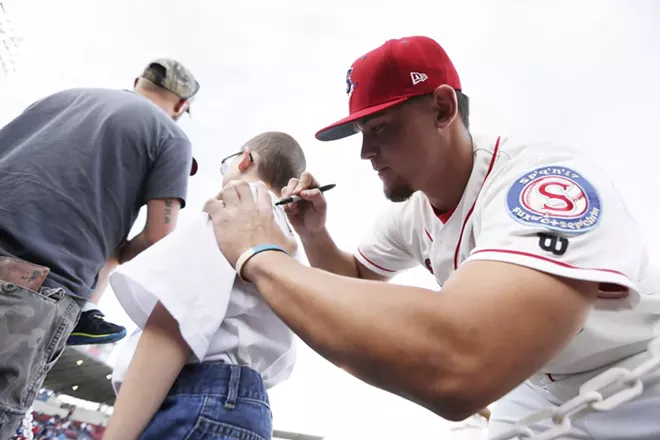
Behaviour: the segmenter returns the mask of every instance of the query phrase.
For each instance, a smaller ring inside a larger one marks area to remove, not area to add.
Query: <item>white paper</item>
[[[139,327],[143,328],[156,303],[160,301],[178,322],[182,336],[189,345],[196,358],[201,362],[206,354],[212,337],[221,324],[225,316],[236,274],[232,267],[218,248],[211,220],[206,213],[201,212],[187,227],[176,230],[129,262],[120,266],[110,277],[110,283],[119,301],[129,316]]]

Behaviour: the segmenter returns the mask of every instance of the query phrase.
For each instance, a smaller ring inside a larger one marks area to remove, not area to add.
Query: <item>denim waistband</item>
[[[269,405],[268,395],[261,376],[258,372],[248,367],[228,364],[220,362],[208,362],[192,364],[186,364],[169,392],[170,395],[184,394],[189,395],[207,395],[226,396],[229,404],[236,401],[236,399],[245,398],[257,400]]]

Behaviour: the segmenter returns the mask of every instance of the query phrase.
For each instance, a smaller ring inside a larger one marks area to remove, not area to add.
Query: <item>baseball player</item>
[[[441,46],[430,38],[418,36],[392,40],[356,59],[346,77],[350,115],[316,134],[324,142],[362,133],[361,159],[369,160],[382,181],[386,195],[393,203],[352,255],[338,249],[325,227],[326,202],[311,174],[290,182],[283,194],[298,194],[303,200],[286,208],[289,219],[302,241],[312,268],[303,266],[282,252],[259,252],[238,267],[243,277],[252,281],[273,309],[297,334],[322,355],[363,380],[418,403],[450,420],[461,420],[490,405],[489,436],[501,434],[519,420],[544,408],[555,408],[576,396],[582,383],[615,366],[631,369],[650,359],[649,342],[655,338],[660,314],[659,273],[648,261],[644,239],[608,176],[580,153],[548,143],[525,144],[502,135],[473,137],[469,129],[469,102],[453,64]],[[218,246],[232,264],[257,245],[280,243],[283,237],[264,208],[269,201],[265,197],[255,203],[246,196],[250,188],[239,183],[205,208],[214,220]],[[660,386],[647,383],[643,395],[606,413],[585,412],[562,438],[660,439]],[[402,271],[418,265],[428,268],[441,287],[441,292],[383,283]],[[545,417],[531,427],[539,433],[555,425]]]

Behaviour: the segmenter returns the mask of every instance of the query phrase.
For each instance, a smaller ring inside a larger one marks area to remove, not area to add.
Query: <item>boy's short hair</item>
[[[272,188],[279,190],[286,186],[291,178],[299,178],[306,168],[306,161],[304,153],[297,141],[291,136],[285,133],[273,131],[260,134],[249,140],[244,147],[252,151],[257,153],[260,159],[257,168],[259,176],[264,182]]]

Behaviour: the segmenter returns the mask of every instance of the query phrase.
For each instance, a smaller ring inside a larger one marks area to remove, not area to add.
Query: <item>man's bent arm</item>
[[[351,254],[340,249],[336,244],[325,228],[313,237],[309,238],[301,238],[306,255],[311,266],[317,268],[339,275],[355,278],[383,281],[387,281],[389,278],[376,273],[367,268],[363,265]]]
[[[418,403],[450,420],[465,419],[504,395],[537,371],[557,354],[578,332],[597,294],[596,284],[562,279],[524,267],[500,262],[478,261],[467,263],[444,285],[442,294],[424,289],[364,280],[356,280],[303,266],[282,253],[264,252],[255,256],[244,266],[243,275],[255,283],[261,294],[281,319],[309,345],[327,359],[364,381]]]
[[[147,204],[147,219],[144,229],[130,241],[125,243],[120,249],[119,254],[119,262],[122,264],[129,261],[148,248],[163,238],[175,229],[181,204],[180,200],[175,198],[169,198],[167,199],[156,199],[150,200]]]

